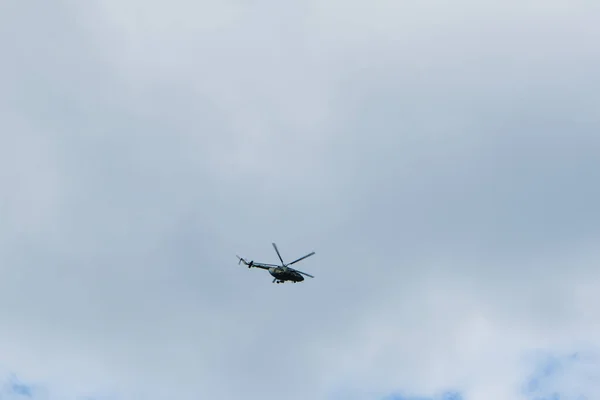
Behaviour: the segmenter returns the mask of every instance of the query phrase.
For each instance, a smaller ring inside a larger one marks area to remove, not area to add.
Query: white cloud
[[[435,393],[452,387],[465,392],[465,398],[507,399],[517,395],[527,369],[520,357],[534,347],[555,349],[584,340],[596,345],[599,331],[597,288],[598,182],[598,58],[594,47],[600,32],[593,22],[593,6],[575,2],[527,3],[496,5],[386,2],[220,3],[110,1],[93,3],[64,2],[33,12],[13,1],[1,15],[6,63],[0,67],[0,114],[2,279],[0,283],[3,365],[33,379],[76,391],[112,388],[127,398],[198,398],[323,399],[343,386],[360,394],[385,395],[401,389],[414,393]],[[268,274],[236,267],[235,253],[265,263],[277,260],[269,242],[276,240],[287,260],[314,250],[317,255],[297,266],[317,277],[300,285],[271,285]]]

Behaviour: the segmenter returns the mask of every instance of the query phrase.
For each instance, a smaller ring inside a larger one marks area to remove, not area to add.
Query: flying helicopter
[[[268,270],[270,274],[274,277],[273,283],[283,283],[287,281],[295,283],[304,281],[304,275],[314,279],[314,276],[295,269],[290,267],[289,266],[315,254],[315,252],[312,252],[290,263],[286,264],[283,260],[275,243],[272,244],[281,262],[281,265],[268,264],[255,262],[253,261],[248,262],[243,258],[236,256],[239,260],[238,265],[242,262],[250,268],[254,267]]]

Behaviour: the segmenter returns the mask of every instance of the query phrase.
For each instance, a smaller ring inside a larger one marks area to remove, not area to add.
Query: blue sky
[[[86,396],[116,396],[120,399],[191,399],[330,400],[341,395],[346,400],[378,400],[391,396],[435,398],[451,390],[465,400],[548,399],[558,392],[566,399],[597,395],[594,355],[600,346],[600,208],[600,122],[597,111],[600,100],[598,6],[592,2],[557,0],[482,2],[432,0],[417,2],[340,0],[283,2],[106,0],[101,2],[7,0],[0,7],[0,88],[0,338],[0,369],[37,389],[31,395],[62,399]],[[278,261],[270,243],[276,242],[288,261],[315,250],[316,254],[297,266],[316,277],[296,285],[275,285],[266,271],[238,267],[235,255],[269,263]],[[562,372],[545,373],[544,365],[558,363]],[[562,359],[577,352],[578,362]]]
[[[515,392],[515,398],[526,400],[581,400],[594,399],[600,392],[600,386],[597,382],[600,375],[600,360],[598,353],[587,348],[582,352],[578,352],[567,354],[553,354],[546,351],[532,351],[526,356],[527,364],[531,369],[530,373],[525,376],[522,383],[520,395]],[[123,397],[112,394],[88,394],[84,396],[80,393],[70,393],[59,396],[47,387],[26,382],[11,374],[4,380],[0,394],[0,398],[10,400],[25,399],[40,400],[44,399],[73,398],[89,400],[118,400]],[[436,394],[414,394],[399,391],[376,400],[467,400],[471,398],[456,390],[446,390]],[[347,398],[345,394],[340,394],[339,398]]]
[[[399,394],[395,394],[388,397],[384,400],[464,400],[461,394],[457,392],[449,391],[450,392],[445,392],[440,395],[432,396],[420,396]]]

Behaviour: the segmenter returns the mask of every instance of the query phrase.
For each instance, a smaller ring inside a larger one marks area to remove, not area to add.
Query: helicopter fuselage
[[[286,281],[299,282],[304,281],[304,277],[297,272],[291,269],[287,269],[276,267],[270,267],[268,270],[271,275],[277,280],[277,283],[282,283]]]
[[[243,263],[250,268],[258,268],[266,270],[274,277],[273,283],[283,283],[287,281],[290,281],[294,283],[301,282],[305,280],[304,275],[314,279],[314,276],[293,268],[287,267],[315,254],[314,251],[288,264],[284,263],[284,262],[275,243],[272,244],[281,262],[280,266],[272,264],[267,264],[253,261],[247,262],[243,257],[235,256],[239,259],[238,264]]]

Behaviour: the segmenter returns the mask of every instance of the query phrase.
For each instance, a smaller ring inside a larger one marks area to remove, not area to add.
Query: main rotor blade
[[[294,270],[294,271],[306,276],[313,278],[315,277],[311,275],[304,272],[300,271],[296,269],[291,268],[289,268]]]
[[[315,252],[313,252],[311,253],[306,255],[288,264],[289,265],[291,265],[298,262],[315,254]]]
[[[282,265],[286,265],[285,264],[281,256],[275,243],[272,243],[273,246],[278,256],[281,261]]]

